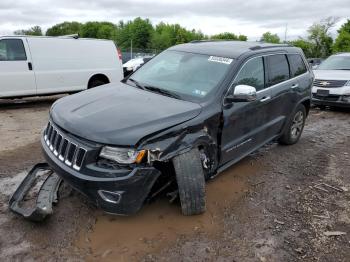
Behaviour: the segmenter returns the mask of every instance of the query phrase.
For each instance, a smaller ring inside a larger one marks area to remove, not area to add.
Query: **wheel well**
[[[310,114],[309,113],[311,102],[308,98],[307,100],[303,101],[302,103],[304,106],[306,110],[306,115]]]
[[[90,88],[90,87],[93,82],[93,81],[98,80],[103,81],[105,84],[110,83],[110,82],[107,76],[103,74],[95,74],[97,75],[93,75],[89,80],[88,84],[88,88]]]

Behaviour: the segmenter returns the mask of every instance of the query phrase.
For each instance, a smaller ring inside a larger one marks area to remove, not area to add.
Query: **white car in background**
[[[42,37],[20,36],[0,36],[0,98],[32,96],[62,93],[71,93],[109,83],[120,81],[123,77],[121,54],[112,40],[85,39],[80,39],[74,36],[60,37]]]
[[[124,77],[125,77],[129,75],[133,72],[135,71],[141,66],[146,63],[154,57],[152,56],[145,56],[143,57],[138,57],[131,59],[125,63],[124,62],[123,67]]]
[[[339,53],[331,56],[322,62],[314,71],[315,78],[312,90],[312,103],[320,107],[330,106],[339,107],[350,107],[350,53]]]

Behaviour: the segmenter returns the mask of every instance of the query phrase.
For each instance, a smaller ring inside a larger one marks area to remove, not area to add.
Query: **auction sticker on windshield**
[[[233,59],[223,57],[211,56],[210,56],[208,60],[209,61],[221,63],[227,64],[231,64],[233,60]]]

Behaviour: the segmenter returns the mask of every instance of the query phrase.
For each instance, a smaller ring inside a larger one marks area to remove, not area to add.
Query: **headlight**
[[[346,82],[345,86],[350,86],[350,80]]]
[[[138,151],[133,149],[127,148],[121,148],[105,146],[102,149],[99,156],[103,158],[115,161],[121,164],[125,164],[140,163],[146,154],[146,150],[142,150]]]

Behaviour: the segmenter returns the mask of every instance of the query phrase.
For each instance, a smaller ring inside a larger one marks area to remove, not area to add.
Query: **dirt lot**
[[[350,111],[326,111],[312,110],[300,142],[296,145],[288,147],[271,144],[245,159],[207,184],[208,211],[203,216],[185,217],[181,215],[178,203],[169,204],[165,198],[158,199],[153,203],[146,205],[140,213],[131,217],[120,217],[107,215],[98,210],[77,193],[71,192],[67,189],[61,191],[61,198],[52,217],[43,223],[35,223],[29,222],[9,212],[7,204],[9,197],[23,177],[30,166],[42,160],[39,144],[40,131],[47,121],[49,107],[58,97],[20,100],[15,103],[11,101],[0,101],[0,256],[2,261],[21,261],[42,260],[49,261],[78,260],[131,261],[137,260],[150,261],[305,261],[350,261]],[[336,231],[345,232],[339,236],[328,236],[327,233]]]

